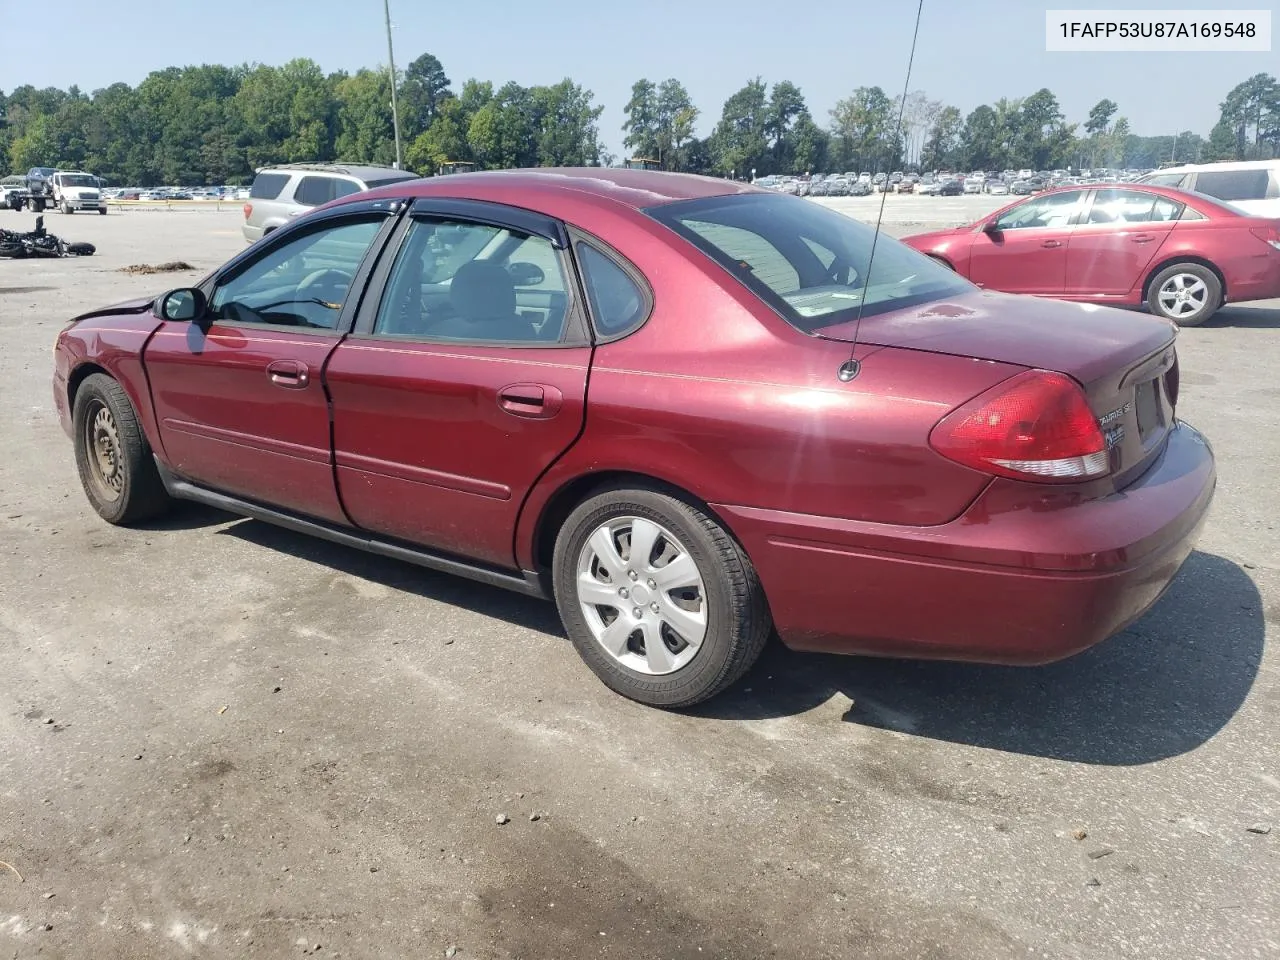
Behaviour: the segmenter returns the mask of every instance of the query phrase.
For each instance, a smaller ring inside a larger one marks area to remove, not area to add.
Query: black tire
[[[1222,306],[1222,287],[1217,275],[1210,269],[1200,264],[1188,262],[1169,265],[1153,276],[1148,287],[1147,304],[1151,312],[1175,323],[1181,327],[1197,326],[1207,321]],[[1176,288],[1180,278],[1193,278],[1199,281],[1200,288],[1188,279],[1183,280],[1188,291],[1202,292],[1203,296],[1190,296],[1181,303],[1203,303],[1195,312],[1182,312],[1185,308],[1176,300]]]
[[[106,215],[108,211],[106,207],[99,207],[98,211],[100,215]]]
[[[46,201],[43,199],[33,200],[33,208],[35,213],[43,213],[46,208]]]
[[[75,211],[69,202],[63,201],[61,208],[61,212],[65,215],[72,215]]]
[[[106,374],[94,374],[85,379],[76,393],[73,414],[76,462],[82,485],[91,505],[104,520],[117,525],[135,523],[164,513],[172,504],[158,473],[149,444],[140,426],[133,406],[120,384]],[[96,451],[99,439],[105,437],[105,452],[101,458]],[[110,480],[103,463],[111,463]],[[105,413],[108,420],[98,419]]]
[[[92,256],[96,251],[95,245],[87,242],[71,242],[66,244],[66,253],[73,256]]]
[[[603,489],[579,505],[567,518],[556,539],[553,566],[554,593],[566,632],[585,662],[607,686],[626,697],[653,707],[683,708],[709,699],[739,680],[757,660],[773,628],[764,592],[748,556],[717,522],[692,505],[656,491],[618,486]],[[694,562],[706,590],[700,601],[706,622],[705,635],[690,660],[672,672],[656,676],[624,665],[596,639],[579,603],[577,585],[579,561],[591,535],[604,524],[625,518],[646,519],[672,532]]]
[[[26,251],[22,244],[15,243],[0,243],[0,258],[11,258],[16,259],[26,257]]]

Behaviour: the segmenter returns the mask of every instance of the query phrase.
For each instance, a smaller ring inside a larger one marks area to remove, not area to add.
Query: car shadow
[[[147,520],[130,524],[131,529],[153,531],[172,531],[195,530],[232,522],[242,518],[207,505],[181,500],[175,502],[170,510],[160,516]]]
[[[780,718],[804,713],[839,693],[852,700],[844,721],[934,739],[1028,755],[1100,765],[1137,765],[1183,754],[1207,742],[1232,719],[1251,690],[1263,653],[1265,626],[1262,598],[1245,569],[1222,557],[1197,551],[1190,557],[1172,588],[1150,612],[1120,635],[1071,659],[1043,667],[1012,667],[799,654],[774,643],[744,683],[690,712],[701,717],[728,719]]]
[[[231,536],[406,593],[460,607],[500,619],[516,626],[564,637],[564,632],[554,604],[459,576],[439,572],[292,531],[253,519],[242,519],[218,532]]]
[[[1227,304],[1205,322],[1204,327],[1234,327],[1260,329],[1280,329],[1280,307],[1256,304]],[[1275,301],[1267,301],[1268,305]]]

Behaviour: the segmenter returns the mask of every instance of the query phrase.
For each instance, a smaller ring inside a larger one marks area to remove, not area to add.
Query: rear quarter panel
[[[756,506],[802,513],[893,523],[927,525],[954,519],[980,492],[990,479],[938,456],[927,444],[928,432],[950,409],[1022,369],[1018,366],[893,348],[858,347],[862,373],[851,383],[839,382],[836,369],[851,356],[849,345],[804,335],[789,326],[713,261],[645,216],[629,224],[621,213],[617,222],[576,220],[624,254],[651,280],[655,306],[647,323],[629,337],[596,347],[588,388],[587,413],[582,437],[541,479],[524,507],[516,537],[519,562],[532,569],[539,519],[555,493],[583,477],[617,471],[640,474],[670,483],[706,502]]]

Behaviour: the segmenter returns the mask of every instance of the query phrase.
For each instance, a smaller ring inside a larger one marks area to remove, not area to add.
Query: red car
[[[1152,312],[1187,327],[1203,323],[1225,303],[1280,298],[1280,221],[1247,215],[1213,198],[1169,188],[1126,184],[1059,188],[1014,203],[970,225],[905,238],[904,242],[940,261],[984,288],[1074,301],[1127,306],[1147,305]]]
[[[718,693],[747,670],[774,629],[794,649],[1034,664],[1066,657],[1117,632],[1156,601],[1191,550],[1215,488],[1214,456],[1200,434],[1175,418],[1179,382],[1174,325],[1152,317],[980,291],[950,270],[858,223],[808,201],[720,180],[642,171],[589,169],[481,173],[398,184],[335,202],[271,234],[193,287],[104,309],[78,318],[57,339],[53,393],[91,505],[109,522],[128,525],[185,499],[558,602],[566,631],[589,666],[613,689],[650,705],[686,706]]]

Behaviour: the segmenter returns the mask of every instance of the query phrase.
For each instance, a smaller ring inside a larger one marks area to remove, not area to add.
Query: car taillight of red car
[[[1280,251],[1280,226],[1274,225],[1261,227],[1251,228],[1251,232],[1257,237],[1270,245]]]
[[[935,451],[956,462],[987,473],[1010,478],[1042,482],[1077,482],[1097,478],[1109,472],[1110,459],[1102,429],[1078,383],[1061,373],[1031,369],[1008,380],[948,414],[931,430],[930,443]]]
[[[251,203],[246,203],[243,207],[243,214],[245,219],[247,220],[250,218],[253,208]]]

